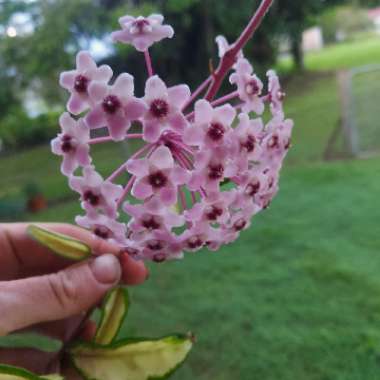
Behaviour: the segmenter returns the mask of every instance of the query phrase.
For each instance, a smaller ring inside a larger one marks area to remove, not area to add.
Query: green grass
[[[380,219],[380,209],[377,205],[380,191],[380,159],[312,165],[288,166],[284,172],[281,191],[271,208],[257,217],[251,229],[243,234],[239,241],[217,253],[202,252],[188,255],[185,261],[150,266],[151,276],[146,284],[132,290],[133,307],[121,335],[156,336],[171,332],[192,331],[196,333],[198,340],[190,359],[174,378],[184,380],[196,379],[285,380],[374,380],[379,378],[380,332],[380,279],[378,275],[380,264],[380,235],[377,226]],[[74,203],[40,216],[44,220],[56,220],[57,212],[62,220],[71,220],[78,206]]]
[[[329,71],[343,69],[348,69],[360,66],[372,64],[380,64],[380,37],[376,35],[374,36],[368,36],[353,41],[349,41],[335,45],[328,46],[321,51],[307,54],[305,58],[305,65],[308,70],[317,71]],[[285,59],[279,63],[279,71],[287,72],[292,69],[292,63],[291,59]]]
[[[133,290],[133,307],[124,332],[135,335],[147,334],[154,335],[172,331],[194,330],[199,340],[189,361],[174,379],[302,380],[378,379],[380,371],[380,280],[378,274],[380,263],[380,235],[375,227],[380,219],[380,208],[375,207],[380,189],[380,160],[375,160],[300,167],[287,169],[282,182],[282,191],[270,210],[259,216],[250,231],[246,232],[237,243],[214,254],[204,252],[188,256],[185,262],[151,266],[151,278],[145,285]]]

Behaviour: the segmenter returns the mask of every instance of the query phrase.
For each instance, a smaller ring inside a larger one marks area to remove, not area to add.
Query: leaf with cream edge
[[[186,359],[193,345],[193,337],[190,335],[175,335],[155,340],[137,339],[129,339],[113,343],[107,346],[103,346],[89,343],[81,343],[71,349],[70,354],[74,366],[86,380],[153,380],[167,379]]]
[[[3,380],[64,380],[64,377],[57,374],[42,376],[37,375],[30,372],[24,369],[16,367],[5,365],[0,365],[0,379]]]
[[[94,340],[96,344],[105,345],[112,343],[117,335],[128,312],[129,306],[129,297],[127,289],[124,287],[119,286],[109,292],[101,308],[101,320]]]
[[[86,259],[91,256],[91,248],[84,243],[69,236],[51,231],[40,227],[35,225],[30,225],[27,230],[28,234],[35,240],[42,245],[50,249],[54,253],[59,256],[75,261],[81,261]]]

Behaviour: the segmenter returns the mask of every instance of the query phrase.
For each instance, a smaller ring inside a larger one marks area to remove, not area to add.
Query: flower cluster
[[[62,131],[52,142],[53,153],[63,156],[62,171],[68,177],[71,188],[80,195],[85,215],[76,218],[78,224],[93,231],[98,237],[115,242],[133,257],[158,262],[182,257],[184,252],[195,252],[205,247],[214,250],[237,239],[240,233],[250,226],[252,218],[260,211],[267,208],[278,190],[279,173],[291,143],[292,120],[285,120],[282,104],[284,97],[278,78],[274,71],[269,71],[267,90],[241,52],[237,54],[230,81],[234,88],[232,92],[216,100],[205,98],[197,99],[202,90],[191,91],[187,85],[168,87],[160,77],[154,74],[148,50],[157,41],[173,36],[172,27],[163,24],[163,16],[153,15],[147,18],[126,16],[119,20],[123,30],[112,33],[113,40],[134,45],[137,50],[144,52],[149,75],[142,99],[134,95],[134,78],[129,74],[123,73],[110,84],[112,69],[106,65],[98,67],[88,52],[79,52],[76,70],[61,73],[60,84],[72,94],[67,105],[68,112],[59,119]],[[105,179],[97,172],[90,156],[90,147],[96,144],[133,139],[141,139],[145,144],[119,168]],[[221,60],[230,47],[226,40],[219,36],[217,40]],[[122,173],[128,173],[129,181],[123,186],[114,184]],[[132,124],[142,129],[140,133],[129,133]],[[126,225],[120,219],[122,211],[130,217]],[[269,110],[269,122],[264,121],[263,114],[267,105]],[[209,79],[200,89],[206,89]]]

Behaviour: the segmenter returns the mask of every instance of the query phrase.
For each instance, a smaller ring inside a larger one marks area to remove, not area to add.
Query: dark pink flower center
[[[154,173],[153,173],[148,176],[148,181],[150,185],[154,188],[161,188],[165,186],[167,184],[168,180],[166,176],[163,172],[159,171],[158,171]]]
[[[274,135],[269,139],[268,144],[268,148],[272,149],[274,148],[278,148],[279,144],[279,139],[278,135]]]
[[[193,236],[187,240],[187,245],[189,249],[194,249],[201,248],[205,243],[201,236]]]
[[[75,145],[73,144],[72,137],[68,135],[64,135],[62,138],[61,148],[64,153],[68,153],[74,151],[75,149]]]
[[[240,219],[234,223],[234,226],[233,226],[236,231],[241,231],[246,227],[247,223],[247,221],[243,218]]]
[[[149,216],[143,220],[142,223],[143,227],[150,230],[156,230],[160,228],[161,226],[162,225],[158,222],[157,221],[154,216]]]
[[[145,27],[150,25],[148,20],[144,19],[140,19],[135,21],[134,21],[132,25],[136,28],[138,29],[139,33],[143,33]]]
[[[222,164],[218,164],[214,165],[209,165],[209,170],[208,175],[210,179],[215,180],[222,179],[224,175],[224,168]]]
[[[225,130],[222,124],[218,123],[212,123],[207,132],[208,137],[214,141],[220,141],[223,137],[225,133]]]
[[[258,95],[260,92],[260,88],[257,81],[254,79],[247,83],[245,89],[247,94],[252,96],[254,95]]]
[[[89,80],[88,78],[82,75],[78,75],[75,79],[74,84],[74,88],[76,92],[81,93],[86,93],[88,88]]]
[[[118,97],[113,95],[109,95],[104,99],[102,104],[103,108],[104,111],[109,114],[113,114],[117,112],[121,107],[121,103]]]
[[[87,190],[83,195],[83,199],[90,204],[95,207],[99,205],[101,200],[100,196],[96,194],[92,191],[91,190]]]
[[[157,263],[161,263],[165,261],[166,259],[166,257],[164,253],[160,253],[153,256],[153,261]]]
[[[207,219],[211,220],[209,221],[214,221],[218,219],[219,217],[223,215],[223,209],[216,206],[209,206],[206,210],[205,214],[206,214]]]
[[[154,251],[158,251],[163,249],[164,247],[164,245],[162,241],[156,240],[152,240],[148,242],[147,246],[150,250]]]
[[[111,235],[111,232],[107,227],[99,225],[97,226],[95,226],[93,230],[94,234],[99,237],[106,240],[107,239],[109,239]]]
[[[167,102],[161,99],[157,99],[153,101],[150,106],[150,111],[152,115],[156,118],[163,118],[167,116],[169,112],[169,106]]]
[[[256,138],[252,135],[248,135],[246,140],[241,143],[241,147],[244,149],[246,149],[248,153],[250,153],[254,151],[256,144]]]
[[[251,197],[257,194],[260,189],[260,181],[256,180],[258,181],[252,182],[246,186],[245,193],[246,195]]]

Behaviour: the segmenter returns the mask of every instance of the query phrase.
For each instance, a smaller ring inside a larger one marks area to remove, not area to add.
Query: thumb
[[[0,336],[38,323],[62,319],[79,314],[95,305],[100,301],[107,291],[120,281],[121,269],[118,259],[112,255],[103,255],[94,260],[82,263],[68,268],[55,274],[7,282],[0,282]]]

